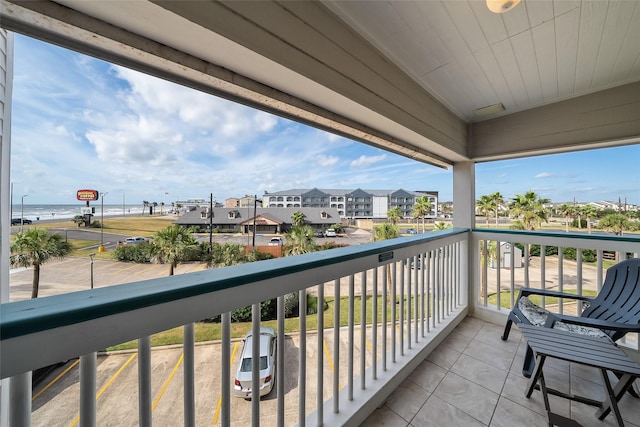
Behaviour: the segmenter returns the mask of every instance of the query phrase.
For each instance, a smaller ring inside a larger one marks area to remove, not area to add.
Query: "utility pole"
[[[214,194],[210,193],[210,206],[208,215],[209,221],[209,253],[213,252],[212,251],[212,232],[213,212],[213,195]]]
[[[254,207],[253,226],[253,235],[252,248],[252,252],[255,252],[255,242],[256,228],[256,224],[257,204],[257,195],[254,195]]]

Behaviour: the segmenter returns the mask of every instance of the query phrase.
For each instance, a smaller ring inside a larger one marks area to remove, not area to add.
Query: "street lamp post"
[[[254,195],[254,207],[253,226],[253,236],[252,247],[252,251],[255,252],[255,246],[256,230],[256,226],[257,206],[257,201],[258,203],[257,195]]]
[[[109,192],[105,192],[101,193],[101,244],[99,248],[99,252],[103,252],[104,250],[104,198],[108,193]]]
[[[93,289],[94,287],[94,261],[95,253],[91,253],[90,255],[89,253],[90,261],[90,288]]]
[[[24,218],[24,198],[28,196],[27,194],[26,194],[21,197],[21,215],[20,228],[20,232],[24,231],[23,230]]]

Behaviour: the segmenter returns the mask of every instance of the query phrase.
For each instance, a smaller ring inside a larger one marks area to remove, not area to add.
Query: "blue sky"
[[[255,110],[16,34],[14,73],[11,180],[16,194],[29,194],[29,204],[80,203],[75,200],[76,190],[86,188],[117,195],[113,203],[118,203],[125,191],[127,203],[182,200],[195,197],[207,198],[211,192],[218,202],[227,198],[295,188],[346,188],[428,190],[439,191],[441,200],[452,200],[452,171],[423,164],[263,112]],[[477,164],[477,196],[499,191],[507,198],[530,189],[554,201],[586,201],[627,199],[629,203],[640,204],[640,145]]]

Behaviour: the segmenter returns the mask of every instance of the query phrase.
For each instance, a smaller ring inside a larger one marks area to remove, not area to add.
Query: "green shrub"
[[[113,251],[112,256],[115,260],[126,262],[147,263],[151,262],[153,247],[151,243],[145,242],[135,245],[120,245]]]
[[[299,300],[299,292],[293,292],[285,295],[284,300],[284,306],[285,318],[294,317],[298,316]]]

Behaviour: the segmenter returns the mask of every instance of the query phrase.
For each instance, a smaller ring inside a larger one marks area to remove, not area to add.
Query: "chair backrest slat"
[[[640,257],[620,262],[607,270],[605,281],[601,290],[595,298],[591,301],[591,305],[581,314],[584,317],[630,324],[640,324]],[[625,334],[609,331],[609,335],[615,340],[620,338]]]

